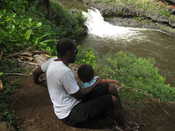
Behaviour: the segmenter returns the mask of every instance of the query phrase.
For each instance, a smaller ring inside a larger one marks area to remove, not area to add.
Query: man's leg
[[[89,98],[87,97],[89,99],[94,99],[100,96],[105,95],[111,95],[112,97],[113,106],[112,110],[108,111],[108,112],[111,116],[116,122],[119,126],[125,128],[127,124],[125,116],[125,113],[121,103],[120,96],[119,98],[117,87],[115,85],[111,85],[107,83],[105,83],[97,85],[94,91],[90,93]]]
[[[116,96],[112,96],[113,104],[114,108],[113,109],[113,117],[116,122],[116,124],[120,127],[124,129],[127,127],[127,122],[124,114],[124,110],[121,103],[120,98]]]
[[[113,109],[110,113],[109,111],[110,114],[116,122],[118,126],[123,127],[121,128],[126,128],[127,124],[126,118],[125,115],[124,109],[122,105],[120,97],[119,98],[117,87],[114,85],[110,85],[107,87],[108,89],[109,94],[113,95],[112,96],[113,105]]]
[[[109,95],[107,94],[111,95],[109,94],[113,95],[116,95],[118,91],[116,86],[111,86],[110,84],[106,83],[101,83],[103,84],[99,83],[101,84],[97,84],[95,88],[88,94],[84,97],[83,101],[89,101],[87,100],[98,98],[100,96]]]
[[[107,113],[107,112],[111,112],[112,116],[113,114],[114,119],[120,127],[125,128],[126,124],[123,112],[120,101],[119,102],[116,96],[109,95],[105,95],[103,96],[99,96],[101,97],[82,103],[80,103],[72,109],[72,111],[69,116],[69,117],[64,120],[66,123],[72,126],[79,127],[79,125],[87,123],[92,120],[97,118]]]
[[[103,84],[97,84],[95,88],[88,94],[85,96],[84,95],[83,101],[87,101],[98,98],[98,97],[110,94],[109,89],[109,84],[105,83]]]
[[[105,96],[101,96],[95,99],[90,100],[85,102],[82,102],[75,106],[72,110],[69,116],[63,120],[63,121],[72,126],[78,127],[80,124],[84,124],[87,123],[92,120],[102,116],[109,111],[111,111],[113,108],[113,103],[112,96],[110,95],[103,95]]]
[[[119,126],[124,127],[126,126],[126,121],[124,115],[124,110],[123,110],[119,95],[118,94],[117,88],[114,86],[110,86],[110,85],[106,83],[104,84],[99,84],[91,93],[86,96],[84,101],[75,107],[74,108],[70,115],[68,119],[68,121],[72,121],[69,123],[79,123],[86,122],[90,119],[92,119],[104,114],[109,113]],[[76,120],[71,119],[73,118],[76,118]],[[74,124],[73,125],[74,127]]]

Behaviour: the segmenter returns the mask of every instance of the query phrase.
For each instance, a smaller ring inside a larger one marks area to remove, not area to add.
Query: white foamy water
[[[86,18],[87,19],[85,23],[88,29],[88,33],[94,36],[101,37],[101,38],[116,39],[124,39],[129,41],[129,40],[137,38],[137,39],[141,39],[143,36],[141,32],[142,30],[146,30],[144,29],[134,28],[118,26],[111,24],[108,22],[104,21],[104,19],[99,10],[92,8],[93,9],[88,9],[88,12],[83,12],[83,14]]]

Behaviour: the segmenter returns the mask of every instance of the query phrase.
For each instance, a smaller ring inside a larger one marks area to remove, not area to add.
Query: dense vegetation
[[[13,54],[17,52],[22,52],[26,50],[42,50],[47,52],[51,55],[56,55],[55,49],[55,45],[57,41],[61,38],[66,37],[71,38],[77,40],[85,34],[86,30],[83,24],[84,20],[79,11],[73,12],[72,14],[69,10],[64,9],[59,5],[55,5],[51,3],[50,12],[50,16],[47,16],[48,14],[45,6],[40,3],[40,1],[24,0],[5,0],[0,2],[0,10],[1,8],[0,15],[0,78],[3,82],[3,91],[0,91],[0,121],[7,121],[17,129],[16,119],[14,113],[9,110],[9,97],[14,91],[18,86],[17,82],[13,81],[13,83],[9,83],[10,78],[6,74],[6,72],[15,73],[15,72],[19,73],[23,71],[15,59],[9,59],[8,56]]]
[[[5,89],[0,95],[0,120],[7,121],[11,124],[16,127],[16,121],[14,115],[9,111],[8,106],[9,97],[17,86],[16,84],[11,85],[9,84],[6,76],[3,72],[7,71],[14,72],[19,72],[23,71],[19,67],[17,62],[13,60],[9,60],[4,58],[12,53],[27,50],[42,50],[46,51],[52,55],[55,55],[55,44],[60,38],[67,37],[78,40],[86,31],[86,30],[83,24],[84,20],[80,12],[72,13],[58,5],[51,3],[51,16],[46,17],[47,11],[45,12],[43,8],[39,7],[37,2],[29,3],[28,0],[6,0],[1,4],[0,19],[0,53],[3,52],[4,54],[3,59],[0,58],[0,78],[3,82]],[[80,45],[79,49],[80,49],[77,59],[77,64],[83,64],[81,63],[91,64],[97,71],[98,75],[104,78],[108,78],[115,79],[120,81],[124,87],[121,91],[121,94],[124,100],[138,101],[142,101],[146,99],[156,99],[162,101],[175,101],[175,89],[170,87],[169,85],[165,84],[165,80],[160,74],[157,68],[154,67],[154,61],[150,59],[139,58],[134,55],[120,52],[112,56],[111,55],[107,55],[102,58],[96,57],[94,51],[91,49],[83,49]],[[143,6],[140,5],[141,1],[137,0],[136,2],[133,2],[133,0],[128,0],[122,1],[116,0],[115,2],[126,5],[130,5],[131,3],[135,3],[138,7],[147,10],[149,6],[157,11],[160,8],[152,4],[145,0]],[[114,2],[114,0],[99,0],[105,2]],[[161,13],[165,15],[170,15],[165,12],[160,10],[160,14]],[[102,59],[102,61],[98,62],[98,59]]]
[[[19,82],[17,81],[19,81],[18,77],[13,80],[13,83],[9,83],[10,77],[8,78],[5,74],[1,72],[0,75],[0,80],[4,81],[3,82],[4,89],[2,93],[0,90],[0,122],[2,121],[6,121],[16,129],[18,129],[17,123],[17,119],[14,112],[11,110],[9,108],[10,97],[8,96],[11,96],[15,90],[19,87]],[[12,73],[16,72],[20,72],[22,71],[20,67],[19,67],[17,62],[13,60],[7,59],[3,60],[0,60],[0,71],[5,71],[14,72]]]
[[[31,49],[36,49],[45,50],[49,52],[50,53],[54,53],[53,49],[56,41],[60,38],[65,37],[73,38],[74,39],[78,39],[79,37],[85,29],[83,25],[84,20],[83,19],[80,13],[71,13],[61,7],[62,6],[52,4],[51,8],[52,18],[48,19],[46,19],[46,12],[45,14],[41,13],[43,9],[39,8],[36,7],[38,7],[38,3],[37,2],[29,3],[28,0],[16,0],[12,1],[6,0],[4,3],[0,13],[0,19],[1,17],[0,26],[0,46],[3,50],[4,52],[8,52],[8,53],[20,51],[22,49],[30,48]],[[28,6],[32,4],[32,7]]]
[[[109,55],[105,55],[102,57],[96,57],[95,54],[92,49],[89,49],[85,50],[80,50],[80,52],[78,56],[78,63],[80,64],[84,63],[85,64],[90,64],[95,68],[97,75],[101,76],[103,78],[108,78],[112,79],[117,80],[121,83],[124,88],[121,91],[121,95],[124,100],[129,101],[141,101],[154,99],[158,101],[167,102],[174,101],[175,99],[175,88],[169,87],[171,86],[165,83],[165,79],[162,75],[161,77],[159,70],[153,65],[155,65],[155,61],[153,59],[139,58],[132,54],[131,53],[119,52],[113,55],[107,54]]]
[[[160,75],[158,68],[155,67],[154,64],[155,63],[153,59],[138,58],[135,55],[122,52],[118,52],[120,53],[117,53],[112,56],[105,56],[103,63],[98,65],[97,69],[101,76],[108,78],[119,80],[123,85],[124,87],[122,91],[122,96],[127,100],[142,101],[146,99],[156,99],[162,101],[174,101],[175,99],[175,89],[171,87],[167,84],[165,84],[165,78]]]

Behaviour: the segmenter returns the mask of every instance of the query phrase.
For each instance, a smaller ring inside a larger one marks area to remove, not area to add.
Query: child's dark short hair
[[[81,65],[78,69],[78,76],[80,80],[84,82],[88,82],[92,80],[94,76],[94,71],[92,66],[87,64],[85,64]]]

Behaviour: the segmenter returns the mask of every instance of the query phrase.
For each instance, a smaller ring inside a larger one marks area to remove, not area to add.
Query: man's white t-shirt
[[[70,95],[79,91],[80,88],[79,87],[76,81],[73,73],[70,68],[65,65],[62,61],[55,61],[56,58],[51,58],[45,63],[41,65],[41,68],[43,72],[46,72],[47,82],[48,89],[51,100],[53,104],[54,110],[55,113],[58,118],[59,119],[63,119],[67,117],[70,113],[72,108],[79,103],[79,101]]]

